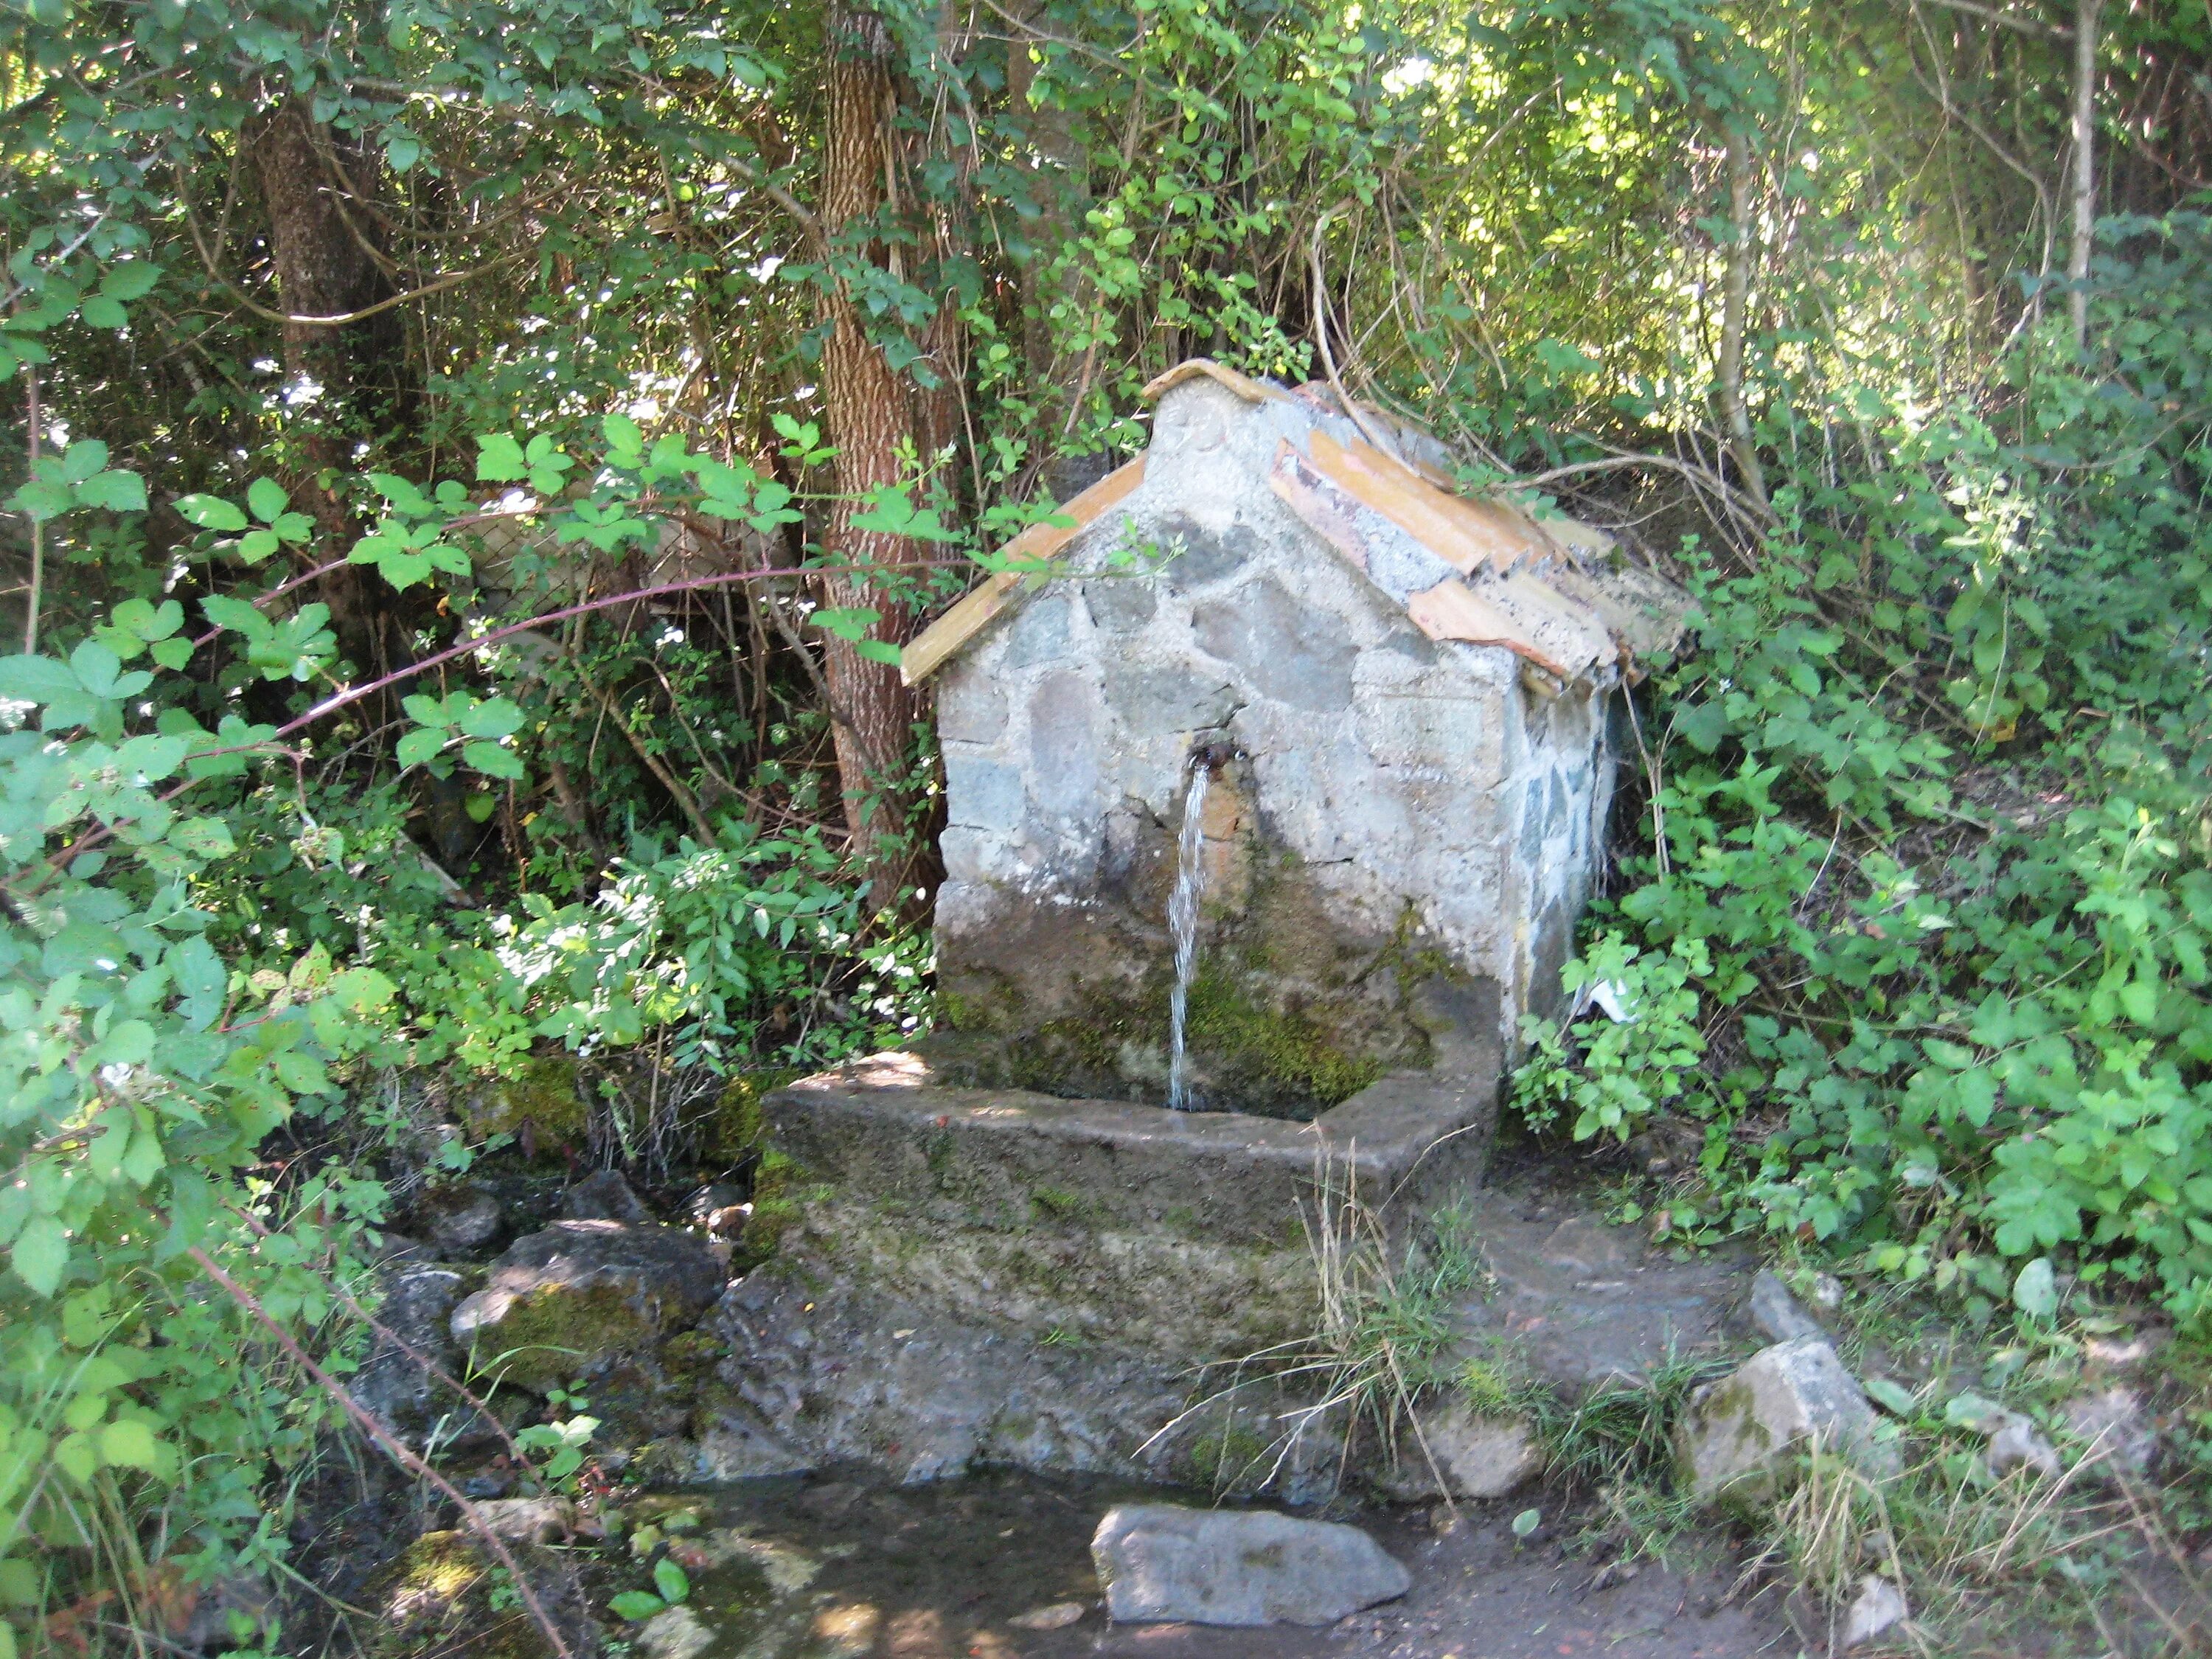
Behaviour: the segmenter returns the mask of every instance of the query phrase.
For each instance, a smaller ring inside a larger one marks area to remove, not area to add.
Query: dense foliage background
[[[1988,1309],[2048,1313],[2060,1282],[2154,1299],[2196,1334],[2212,1316],[2212,894],[2206,804],[2212,228],[2204,219],[2212,21],[2180,2],[1479,0],[761,4],[605,0],[29,0],[0,14],[0,556],[9,571],[0,700],[0,1655],[149,1629],[135,1611],[230,1564],[282,1559],[287,1480],[335,1419],[301,1364],[348,1352],[353,1242],[383,1214],[387,1147],[418,1133],[400,1077],[499,1078],[562,1047],[611,1068],[588,1137],[630,1161],[672,1156],[696,1090],[621,1087],[623,1065],[672,1076],[819,1064],[926,1021],[933,789],[928,712],[896,684],[895,648],[1025,523],[1144,438],[1143,382],[1189,355],[1294,380],[1328,372],[1451,440],[1470,487],[1549,493],[1692,584],[1703,605],[1694,647],[1635,697],[1638,774],[1577,981],[1613,980],[1640,1018],[1536,1026],[1516,1097],[1534,1126],[1679,1147],[1651,1220],[1662,1237],[1770,1229]]]

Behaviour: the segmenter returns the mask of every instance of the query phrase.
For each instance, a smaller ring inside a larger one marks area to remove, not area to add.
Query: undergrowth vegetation
[[[2212,921],[2205,648],[2212,623],[2212,556],[2198,503],[2208,247],[2201,220],[2107,224],[2087,359],[2031,337],[2005,360],[2001,396],[1906,408],[1861,394],[1850,410],[1865,470],[1838,482],[1777,476],[1778,528],[1749,574],[1703,566],[1698,648],[1666,677],[1639,749],[1644,832],[1568,982],[1583,994],[1600,982],[1632,1024],[1593,1011],[1569,1027],[1534,1021],[1534,1055],[1518,1087],[1530,1121],[1626,1139],[1662,1112],[1688,1116],[1704,1131],[1697,1176],[1662,1206],[1663,1231],[1692,1236],[1757,1227],[1831,1243],[1878,1272],[1955,1291],[1982,1310],[2006,1300],[2022,1267],[2043,1259],[2084,1283],[2136,1285],[2194,1328],[2212,1308],[2212,1017],[2206,1000]]]

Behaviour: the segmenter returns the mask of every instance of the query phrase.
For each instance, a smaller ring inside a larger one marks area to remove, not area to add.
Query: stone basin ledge
[[[1479,1183],[1488,1155],[1498,1103],[1497,1073],[1394,1073],[1308,1123],[1232,1112],[1184,1112],[1121,1101],[1066,1099],[1020,1090],[943,1086],[925,1054],[891,1050],[805,1079],[768,1095],[763,1107],[769,1141],[811,1180],[829,1183],[842,1197],[890,1201],[945,1221],[1004,1229],[1048,1225],[1145,1231],[1219,1242],[1296,1243],[1299,1204],[1310,1205],[1321,1164],[1355,1171],[1358,1194],[1395,1229]]]
[[[1079,1342],[1152,1363],[1201,1366],[1304,1338],[1316,1326],[1318,1286],[1301,1217],[1312,1216],[1321,1160],[1355,1170],[1358,1194],[1379,1213],[1392,1244],[1401,1248],[1437,1207],[1472,1188],[1482,1172],[1497,1109],[1496,1073],[1389,1076],[1310,1123],[1231,1113],[1182,1113],[1126,1102],[1064,1099],[1024,1091],[942,1086],[926,1054],[894,1051],[773,1091],[762,1103],[769,1146],[787,1161],[775,1178],[795,1212],[784,1254],[855,1284],[866,1284],[957,1322],[988,1326],[1036,1341]]]

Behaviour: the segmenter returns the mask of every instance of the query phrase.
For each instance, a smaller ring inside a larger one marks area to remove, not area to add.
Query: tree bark
[[[2070,320],[2077,351],[2086,349],[2087,337],[2087,282],[2094,240],[2095,214],[2094,131],[2097,42],[2101,0],[2079,0],[2075,33],[2075,61],[2072,124],[2073,133],[2072,231],[2068,266]]]
[[[918,563],[919,550],[909,539],[853,525],[872,490],[902,483],[901,450],[916,438],[908,388],[866,331],[858,308],[841,281],[823,295],[823,392],[838,495],[824,547],[832,562],[860,568],[817,578],[820,601],[829,608],[872,608],[881,614],[871,632],[878,640],[902,643],[911,630],[911,609],[885,581]],[[919,708],[895,665],[864,658],[853,643],[832,635],[825,641],[824,659],[846,820],[853,848],[871,883],[871,901],[880,908],[896,902],[913,853],[906,823],[909,750]],[[826,18],[828,121],[820,219],[836,258],[882,259],[861,228],[884,209],[893,157],[896,97],[890,33],[883,20],[859,5],[831,5]]]
[[[334,477],[355,470],[351,446],[364,437],[378,436],[401,417],[404,368],[404,328],[396,310],[337,327],[295,319],[352,314],[393,292],[365,240],[348,221],[331,173],[362,161],[337,148],[296,98],[287,98],[262,117],[246,133],[247,158],[259,183],[278,295],[288,319],[282,327],[283,356],[295,422],[293,432],[304,463],[296,483],[327,549],[314,563],[342,553],[363,531],[343,495],[330,487]],[[331,609],[340,649],[361,673],[378,674],[398,665],[404,647],[357,569],[345,568],[322,578],[317,591]]]
[[[1746,489],[1763,507],[1768,502],[1765,483],[1750,423],[1744,391],[1744,360],[1747,322],[1749,275],[1754,244],[1753,165],[1748,134],[1732,125],[1728,135],[1727,161],[1731,238],[1724,269],[1723,307],[1718,368],[1719,392],[1729,442]]]

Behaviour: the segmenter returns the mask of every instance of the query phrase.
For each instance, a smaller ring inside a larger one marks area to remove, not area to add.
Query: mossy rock
[[[617,1355],[639,1352],[655,1345],[659,1333],[618,1286],[598,1285],[581,1289],[556,1285],[515,1298],[500,1322],[479,1338],[474,1365],[509,1384],[540,1393]]]
[[[402,1554],[374,1574],[367,1589],[368,1604],[379,1613],[368,1646],[372,1659],[410,1659],[433,1652],[446,1659],[550,1659],[555,1650],[516,1594],[510,1572],[470,1533],[451,1529],[422,1534]],[[520,1542],[508,1547],[575,1659],[587,1659],[599,1651],[599,1632],[587,1612],[580,1583],[574,1568],[558,1552]]]
[[[711,1245],[678,1228],[572,1218],[518,1240],[494,1266],[484,1288],[465,1300],[453,1312],[453,1333],[470,1346],[477,1366],[515,1386],[538,1391],[621,1357],[648,1355],[666,1338],[694,1326],[721,1292],[726,1276],[724,1261]]]
[[[757,1153],[766,1130],[762,1103],[766,1096],[807,1074],[804,1067],[757,1068],[732,1075],[723,1086],[708,1123],[702,1127],[701,1145],[703,1154],[711,1161],[732,1167]]]
[[[590,1112],[580,1087],[576,1061],[568,1055],[530,1059],[511,1077],[488,1081],[469,1101],[464,1110],[465,1125],[471,1139],[479,1142],[498,1133],[520,1137],[526,1129],[540,1146],[582,1144],[587,1138]]]
[[[807,1172],[791,1158],[770,1146],[763,1152],[753,1178],[753,1211],[740,1235],[739,1248],[745,1261],[756,1264],[775,1255],[786,1232],[803,1217],[809,1203],[829,1194],[829,1188],[811,1180]]]

